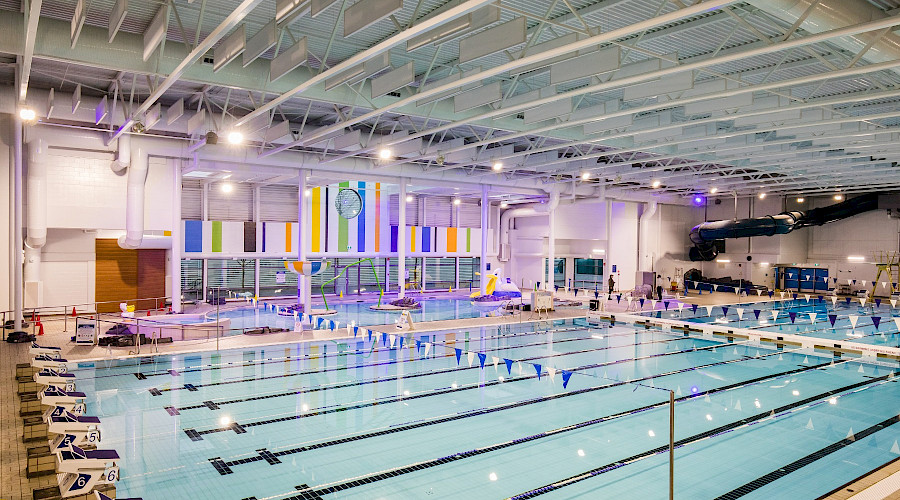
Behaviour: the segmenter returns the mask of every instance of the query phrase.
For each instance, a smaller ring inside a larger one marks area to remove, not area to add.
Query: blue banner
[[[511,369],[513,362],[512,360],[504,358],[505,359],[503,359],[506,365],[508,372],[509,375],[511,375]]]
[[[537,373],[538,379],[540,380],[542,373],[542,368],[540,364],[535,364],[533,365]]]
[[[479,358],[480,366],[483,370],[485,364],[486,358],[486,354],[482,353],[477,353],[478,358]]]
[[[875,326],[876,332],[879,328],[880,322],[882,318],[877,316],[873,316],[872,319],[873,325]]]
[[[562,375],[563,385],[564,389],[567,388],[567,385],[571,376],[573,372],[564,370],[561,371]]]
[[[761,310],[757,309],[754,309],[753,312],[755,316],[755,317],[758,321]]]
[[[461,349],[455,348],[455,353],[458,366],[460,363],[460,362],[462,351]]]
[[[828,318],[832,326],[833,327],[834,327],[837,317],[837,315],[835,314],[830,314],[829,313]]]
[[[794,311],[789,311],[788,313],[792,324],[794,323],[797,315],[798,314]]]
[[[727,316],[727,311],[728,313],[729,307],[727,306],[722,306],[721,308],[723,312],[723,316]]]
[[[693,313],[696,314],[698,308],[698,304],[692,304],[691,307]]]

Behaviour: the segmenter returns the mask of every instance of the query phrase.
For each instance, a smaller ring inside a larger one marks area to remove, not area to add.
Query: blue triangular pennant
[[[486,359],[486,354],[482,353],[477,353],[477,354],[479,358],[480,365],[483,370],[484,366]]]
[[[561,371],[562,375],[563,387],[565,389],[573,372],[564,370]]]
[[[422,346],[422,342],[420,340],[416,340],[416,350],[419,351],[420,351]]]
[[[663,301],[665,310],[668,310],[670,302],[668,301]]]
[[[455,348],[455,353],[458,366],[460,363],[461,356],[462,352],[462,350],[458,348]]]
[[[388,345],[388,334],[386,333],[382,333],[382,344],[386,346]]]
[[[768,294],[769,298],[772,298],[774,294],[774,291],[769,291]]]
[[[698,304],[692,304],[691,307],[693,313],[696,314],[698,308]]]
[[[881,298],[875,298],[875,301],[876,307],[880,307],[882,300]]]
[[[511,369],[513,362],[512,360],[505,358],[503,359],[506,365],[508,372],[509,375],[511,375]]]
[[[644,305],[645,300],[644,298],[640,298],[639,301],[641,309]]]
[[[755,316],[755,317],[758,321],[761,310],[757,309],[754,309],[753,312]]]
[[[846,297],[845,300],[846,304],[849,305],[851,301],[851,297]]]
[[[819,295],[817,298],[819,303],[822,303],[824,299],[824,297],[823,295]]]
[[[398,349],[402,349],[404,340],[405,337],[401,336],[400,335],[399,340]]]
[[[617,302],[618,304],[621,300],[622,296],[621,294],[618,294],[616,298],[617,298]]]
[[[798,296],[798,294],[796,293],[793,294],[793,299],[796,300],[797,300]]]
[[[837,315],[835,314],[830,314],[829,313],[828,318],[832,326],[833,327],[834,327],[837,317]]]
[[[727,316],[727,311],[728,313],[729,307],[727,306],[722,306],[721,308],[723,312],[723,316]]]
[[[797,315],[798,314],[794,311],[789,311],[788,313],[792,324],[794,323]]]
[[[576,287],[574,290],[574,296],[577,297],[578,290]]]
[[[596,291],[594,292],[595,298],[596,299],[600,298],[599,297],[599,293],[600,292]]]
[[[873,316],[872,319],[873,325],[875,326],[876,332],[879,328],[880,322],[882,318],[877,316]]]
[[[353,327],[354,337],[358,336],[359,327],[357,326],[355,326]]]
[[[542,368],[540,364],[535,364],[533,365],[537,373],[538,379],[540,380],[542,373]]]

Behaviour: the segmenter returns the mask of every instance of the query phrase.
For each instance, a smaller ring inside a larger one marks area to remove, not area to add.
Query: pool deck
[[[18,414],[19,407],[15,374],[16,363],[29,363],[28,344],[11,344],[0,342],[0,439],[0,500],[31,500],[33,490],[54,485],[57,476],[51,475],[30,479],[26,478],[26,444],[22,442],[23,423]],[[258,336],[238,335],[217,340],[183,341],[158,346],[158,354],[167,354],[240,348],[300,342],[347,338],[346,330],[342,328],[335,331],[317,330],[302,333],[284,332]],[[40,344],[62,347],[62,357],[72,360],[102,359],[111,357],[144,356],[157,354],[157,349],[148,345],[142,346],[140,354],[129,354],[135,347],[116,348],[75,346],[68,339],[75,333],[72,320],[60,317],[43,319],[44,335],[37,340]],[[841,499],[900,498],[900,461],[896,461],[863,477],[835,492],[828,498]],[[589,310],[574,308],[561,308],[540,318],[529,312],[502,316],[426,322],[415,324],[415,332],[461,329],[544,320],[559,320],[586,316]],[[701,296],[692,294],[682,300],[701,305],[718,305],[738,303],[734,294],[717,293],[705,293]],[[626,313],[628,306],[624,299],[619,303],[608,301],[605,305],[606,312]],[[572,293],[557,293],[557,298],[587,302],[594,294],[576,296]],[[393,333],[406,332],[392,325],[368,326],[372,331]],[[741,302],[769,301],[767,297],[742,297]],[[246,306],[241,302],[230,304],[229,308]],[[357,298],[346,298],[342,301],[357,302]],[[289,299],[272,302],[289,303]],[[201,308],[214,309],[211,305]],[[188,312],[200,312],[198,308]]]

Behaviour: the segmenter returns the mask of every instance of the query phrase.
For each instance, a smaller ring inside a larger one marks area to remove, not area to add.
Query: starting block
[[[42,404],[51,407],[63,407],[66,411],[80,415],[84,413],[85,409],[85,400],[86,396],[83,392],[67,391],[63,390],[53,385],[49,385],[41,391],[38,394]]]
[[[66,387],[64,388],[74,390],[75,375],[70,373],[61,373],[51,369],[42,369],[42,370],[34,374],[33,378],[36,383],[48,386]]]
[[[61,498],[66,498],[91,492],[98,486],[115,483],[119,478],[119,468],[116,461],[120,458],[115,450],[101,450],[87,451],[73,445],[70,450],[62,450],[57,452],[57,469],[59,473],[57,476]]]
[[[62,358],[57,357],[55,358],[45,354],[39,354],[33,358],[31,365],[35,368],[41,370],[47,369],[52,370],[58,373],[67,373],[68,371],[67,360]]]
[[[72,446],[91,445],[96,446],[101,440],[101,435],[99,427],[100,419],[92,416],[80,416],[67,411],[62,407],[55,407],[46,417],[49,432],[58,435],[50,441],[50,447],[53,452],[64,450],[70,450]]]
[[[52,358],[61,358],[61,348],[57,347],[41,346],[33,342],[29,350],[29,354],[32,356],[40,356],[38,355],[48,356]]]

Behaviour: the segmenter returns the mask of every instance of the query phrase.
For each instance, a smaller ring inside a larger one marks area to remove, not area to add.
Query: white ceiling
[[[660,192],[685,196],[717,189],[718,193],[808,195],[896,189],[900,186],[897,139],[900,132],[900,39],[893,31],[895,0],[752,0],[748,2],[671,0],[404,0],[399,10],[344,38],[344,13],[358,3],[366,15],[398,0],[321,1],[177,0],[172,2],[131,0],[122,27],[110,44],[107,25],[116,0],[86,0],[86,19],[73,48],[69,40],[77,0],[42,0],[39,22],[27,24],[28,3],[0,0],[0,29],[17,30],[21,37],[0,42],[0,83],[17,86],[16,67],[30,67],[27,88],[69,93],[80,83],[83,96],[118,99],[128,119],[145,120],[140,112],[158,101],[165,107],[183,98],[190,113],[207,109],[206,129],[222,132],[244,128],[257,117],[274,124],[288,119],[292,133],[268,144],[255,134],[262,156],[284,148],[313,152],[326,162],[345,156],[374,158],[382,146],[397,152],[392,159],[373,162],[373,169],[399,163],[419,165],[426,175],[455,169],[480,182],[530,179],[544,188],[574,182],[649,193]],[[239,58],[214,73],[214,51],[196,52],[196,45],[222,48],[224,39],[242,27],[249,39],[275,18],[276,5],[295,5],[294,14],[277,25],[277,44],[245,68]],[[269,59],[306,37],[306,63],[274,82],[269,81]],[[169,6],[165,41],[143,61],[144,36],[158,10]],[[445,32],[468,17],[477,25],[411,51],[406,48],[411,31]],[[412,80],[393,93],[373,98],[372,89],[412,63]],[[345,68],[366,63],[376,71],[364,79],[326,88]],[[361,141],[350,147],[326,138],[359,130]],[[462,97],[450,81],[461,74],[471,91]],[[442,80],[450,95],[429,97]],[[463,105],[474,94],[490,95],[472,107]],[[380,53],[388,55],[389,67],[374,67]],[[329,4],[313,19],[309,5]],[[44,121],[70,122],[72,118],[57,114]],[[525,33],[511,30],[524,17]],[[491,168],[502,162],[500,174]]]

